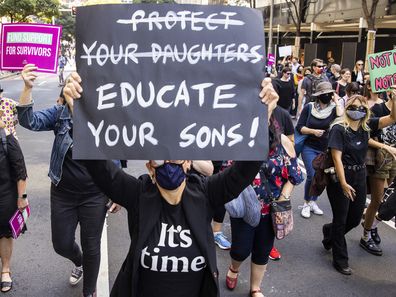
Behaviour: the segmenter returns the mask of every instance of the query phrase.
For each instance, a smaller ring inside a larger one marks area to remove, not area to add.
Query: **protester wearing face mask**
[[[219,296],[218,275],[215,247],[211,225],[214,209],[238,196],[253,180],[263,161],[235,162],[232,166],[217,174],[204,178],[194,174],[187,177],[186,173],[192,164],[189,160],[150,160],[146,165],[149,173],[137,178],[129,175],[108,161],[84,161],[95,182],[108,197],[128,210],[128,221],[131,243],[128,254],[117,277],[110,296],[115,297],[150,297],[154,296],[169,297],[212,297]],[[279,97],[272,87],[271,79],[267,78],[262,82],[263,89],[260,94],[263,103],[268,104],[268,117],[269,119]],[[73,73],[64,89],[64,95],[68,101],[82,97],[81,79],[77,73]]]
[[[328,250],[332,248],[333,262],[334,268],[339,272],[345,275],[349,275],[353,273],[349,265],[349,261],[345,234],[360,224],[366,200],[366,171],[365,158],[367,151],[370,134],[393,124],[396,119],[396,89],[392,95],[393,104],[389,115],[378,118],[370,118],[370,111],[365,97],[359,95],[355,95],[350,98],[346,106],[345,114],[341,121],[337,123],[331,128],[328,145],[334,162],[337,179],[333,180],[327,187],[327,194],[329,198],[333,214],[333,218],[332,223],[323,225],[323,233],[324,237],[323,242],[324,248]]]
[[[308,135],[304,143],[302,153],[302,157],[307,173],[304,191],[304,204],[302,207],[301,215],[305,218],[310,218],[312,212],[318,215],[322,215],[323,211],[319,207],[316,202],[318,198],[317,196],[310,196],[309,192],[315,171],[313,170],[312,162],[315,157],[327,149],[328,135],[328,131],[332,122],[339,116],[343,115],[343,110],[338,101],[339,97],[334,92],[330,83],[328,82],[323,82],[318,84],[317,88],[317,92],[313,94],[316,98],[316,101],[306,105],[303,110],[297,124],[296,129],[300,134]]]
[[[298,106],[297,115],[299,116],[304,106],[309,103],[315,101],[313,94],[317,92],[317,88],[320,83],[325,81],[327,82],[329,81],[327,77],[324,72],[324,67],[323,60],[319,59],[314,59],[311,64],[312,74],[306,76],[303,81],[301,87],[301,91],[298,98]]]

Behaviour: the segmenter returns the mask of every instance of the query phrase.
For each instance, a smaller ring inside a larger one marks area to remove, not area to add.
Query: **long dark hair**
[[[274,149],[281,141],[281,128],[279,123],[274,116],[274,114],[272,114],[270,118],[269,125],[269,146],[270,150]]]

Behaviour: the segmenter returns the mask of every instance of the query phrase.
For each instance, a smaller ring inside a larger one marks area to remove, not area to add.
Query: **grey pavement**
[[[300,217],[298,205],[302,204],[303,186],[298,186],[293,193],[293,201],[295,226],[291,235],[284,240],[276,241],[276,247],[282,252],[282,260],[275,262],[270,260],[266,275],[261,287],[266,297],[330,296],[349,297],[396,297],[396,231],[383,223],[378,228],[383,241],[382,246],[385,254],[381,257],[370,255],[358,246],[362,230],[360,226],[346,235],[349,249],[350,264],[355,273],[351,276],[342,276],[331,267],[331,254],[321,247],[321,229],[323,224],[331,221],[331,209],[325,194],[318,201],[325,213],[322,217],[313,215],[309,220]],[[49,196],[50,183],[47,173],[53,138],[53,132],[31,132],[19,127],[18,134],[25,157],[29,173],[28,190],[32,213],[28,226],[28,232],[16,241],[12,264],[14,287],[13,291],[3,296],[18,297],[74,297],[81,296],[82,284],[72,288],[67,283],[72,264],[55,253],[52,247],[50,223]],[[108,236],[109,278],[112,285],[129,248],[129,237],[125,209],[114,215],[109,215],[107,232]],[[225,288],[225,275],[230,261],[228,252],[217,249],[221,296],[232,297],[248,296],[249,286],[249,258],[242,264],[238,287],[232,293]],[[52,106],[55,102],[60,90],[56,75],[40,74],[33,94],[36,110]],[[12,77],[1,81],[6,97],[18,98],[22,85],[20,78]],[[145,172],[144,161],[130,161],[127,171],[136,176]],[[230,227],[228,217],[225,218],[224,231],[230,237]],[[78,230],[75,237],[79,237]]]

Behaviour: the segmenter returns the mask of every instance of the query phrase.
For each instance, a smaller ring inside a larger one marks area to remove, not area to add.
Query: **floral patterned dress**
[[[287,153],[283,146],[279,143],[269,154],[268,161],[261,167],[259,175],[255,180],[253,186],[262,205],[262,215],[265,215],[269,213],[269,209],[270,199],[263,182],[265,177],[268,181],[273,197],[279,198],[283,187],[289,180],[294,186],[303,182],[303,175],[297,161],[297,157],[291,158]]]
[[[17,104],[14,100],[7,98],[0,98],[0,120],[4,122],[7,134],[11,133],[12,134],[16,137],[16,131],[15,126],[17,123],[17,112],[16,108]]]

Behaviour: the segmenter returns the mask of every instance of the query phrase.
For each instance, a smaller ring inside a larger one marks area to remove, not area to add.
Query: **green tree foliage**
[[[67,40],[65,41],[71,42],[74,40],[75,36],[75,17],[70,14],[72,13],[68,12],[62,12],[56,22],[57,24],[62,26],[62,40]]]
[[[59,0],[0,0],[0,16],[9,17],[11,22],[29,22],[34,16],[48,23],[52,16],[58,16]]]

